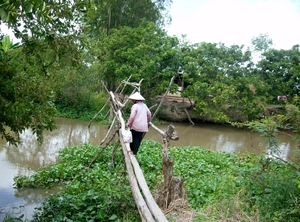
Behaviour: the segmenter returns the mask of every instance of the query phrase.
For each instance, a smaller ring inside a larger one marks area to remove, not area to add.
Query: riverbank
[[[193,110],[194,104],[190,99],[184,98],[177,94],[168,94],[165,98],[160,108],[159,113],[155,121],[157,123],[169,122],[196,123],[207,123],[218,124],[213,119],[208,116],[201,115]],[[75,119],[85,120],[89,121],[93,119],[94,122],[100,122],[104,124],[108,124],[109,107],[108,105],[98,114],[99,110],[85,110],[77,109],[69,107],[64,107],[60,105],[56,105],[57,111],[56,117],[59,117]],[[284,113],[285,109],[285,105],[270,105],[265,108],[265,113],[259,114],[258,119],[263,117],[268,114],[277,114]],[[247,120],[244,116],[240,115],[240,112],[236,111],[233,113],[228,112],[227,114],[231,122],[246,122]],[[161,101],[163,97],[162,95],[156,97],[152,102],[158,105]],[[128,107],[126,108],[129,110],[124,110],[125,119],[129,115],[130,111]],[[157,106],[154,106],[151,112],[154,113]]]
[[[164,99],[160,111],[160,118],[166,121],[175,122],[191,122],[189,121],[198,122],[204,122],[215,123],[215,121],[208,116],[204,116],[198,113],[193,110],[194,102],[187,98],[183,98],[178,94],[168,94]],[[285,105],[268,105],[265,110],[265,113],[262,113],[258,118],[258,119],[268,114],[282,114],[285,110]],[[240,115],[240,112],[236,111],[234,113],[228,112],[227,114],[231,122],[244,122],[248,120],[244,116]],[[163,96],[157,96],[154,101],[159,104],[163,98]]]

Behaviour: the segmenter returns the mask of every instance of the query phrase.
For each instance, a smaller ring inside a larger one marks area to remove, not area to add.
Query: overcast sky
[[[214,43],[222,42],[227,46],[234,44],[250,46],[252,37],[256,37],[262,34],[268,34],[273,41],[273,47],[279,49],[291,49],[293,45],[300,44],[300,0],[174,0],[171,8],[172,24],[167,29],[169,35],[175,35],[179,37],[183,34],[187,35],[187,39],[193,43],[207,42]]]

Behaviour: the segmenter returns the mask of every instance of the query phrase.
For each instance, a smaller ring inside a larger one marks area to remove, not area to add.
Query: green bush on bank
[[[254,155],[243,156],[236,154],[231,154],[206,150],[198,147],[169,147],[170,158],[174,159],[174,174],[185,179],[184,186],[186,190],[190,206],[199,213],[194,221],[207,221],[224,220],[230,218],[237,218],[241,221],[251,218],[255,221],[299,221],[300,216],[298,200],[300,196],[300,191],[298,182],[299,174],[284,163]],[[34,215],[34,221],[140,221],[139,216],[134,202],[129,183],[124,173],[124,163],[120,149],[116,154],[115,161],[112,163],[112,147],[107,148],[100,156],[91,169],[87,167],[101,147],[96,147],[89,144],[83,144],[79,146],[67,147],[60,151],[59,159],[56,164],[41,170],[29,177],[21,177],[15,178],[16,186],[21,187],[49,187],[60,184],[65,187],[59,194],[50,196]],[[161,144],[144,139],[137,157],[150,189],[154,191],[158,184],[162,182]]]
[[[86,109],[88,108],[82,109],[78,109],[71,107],[66,107],[60,104],[56,104],[57,114],[56,116],[59,117],[67,118],[72,119],[87,120],[91,120],[94,116],[94,115],[98,113],[99,110],[91,109]],[[99,113],[95,119],[94,120],[94,121],[101,122],[106,122],[104,121],[103,121],[105,116],[106,110],[102,111],[104,112]]]
[[[94,116],[96,114],[102,109],[103,109],[101,113],[100,112],[94,120],[100,122],[104,120],[107,113],[108,111],[109,113],[109,108],[110,104],[108,103],[106,104],[107,99],[107,95],[103,92],[104,93],[90,93],[83,98],[75,102],[66,98],[63,100],[57,100],[55,104],[57,111],[57,116],[60,117],[75,119],[86,120],[91,120]]]

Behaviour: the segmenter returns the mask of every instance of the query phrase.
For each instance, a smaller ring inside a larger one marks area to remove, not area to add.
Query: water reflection
[[[43,202],[44,198],[50,194],[50,190],[38,189],[12,189],[13,178],[18,175],[27,175],[37,170],[41,167],[46,166],[55,162],[58,154],[59,150],[67,146],[71,146],[89,142],[95,145],[99,144],[105,136],[108,127],[97,123],[93,123],[89,131],[87,121],[82,121],[59,118],[57,120],[57,130],[44,133],[44,142],[42,146],[39,146],[35,138],[30,130],[24,131],[21,135],[22,143],[17,147],[6,144],[4,140],[0,140],[0,167],[1,171],[0,190],[0,221],[2,221],[6,212],[12,213],[16,215],[22,215],[26,218],[31,218],[34,207]],[[179,141],[170,141],[171,146],[199,146],[210,150],[241,153],[255,153],[257,154],[266,153],[265,139],[256,134],[244,129],[238,129],[225,125],[215,125],[200,123],[192,126],[188,123],[174,123],[177,134],[180,138]],[[278,137],[282,142],[278,145],[281,152],[280,156],[285,159],[295,158],[295,154],[291,151],[296,150],[296,142],[292,140],[290,136],[285,134]],[[149,131],[144,138],[161,142],[162,137],[151,127]],[[157,127],[165,131],[169,124],[162,124]]]
[[[13,180],[14,176],[19,175],[26,175],[29,171],[23,166],[14,162],[9,162],[13,159],[10,158],[11,154],[10,149],[0,147],[0,167],[1,171],[0,190],[0,222],[5,218],[6,214],[14,215],[18,217],[24,215],[25,209],[26,207],[26,212],[30,212],[29,215],[33,211],[33,207],[37,207],[37,204],[33,204],[33,205],[26,201],[26,197],[17,195],[16,194],[18,191],[12,188]],[[10,159],[10,161],[7,160]]]

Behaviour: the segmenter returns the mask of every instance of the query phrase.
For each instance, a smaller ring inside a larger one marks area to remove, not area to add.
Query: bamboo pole
[[[169,92],[171,87],[173,84],[175,77],[176,76],[173,76],[170,81],[168,88],[165,93],[160,102],[160,103],[152,117],[152,121],[154,120],[161,106],[165,99],[165,98]]]
[[[189,120],[192,125],[195,125],[191,118],[190,117],[190,116],[186,108],[184,108],[184,110]]]
[[[142,221],[153,222],[155,221],[140,191],[136,177],[133,171],[132,165],[131,164],[131,160],[129,157],[128,149],[127,145],[129,144],[124,143],[121,137],[120,136],[120,140],[122,145],[122,151],[125,158],[125,164],[128,175],[129,180],[132,193],[140,215],[142,220]]]
[[[110,98],[108,98],[105,103],[103,107],[96,113],[90,121],[88,125],[88,128],[90,128],[92,122],[103,110],[109,101]],[[115,91],[116,94],[123,83],[124,84],[125,83],[121,82]],[[121,93],[122,93],[126,85],[124,85],[121,91]],[[132,76],[131,74],[127,80],[128,82]],[[101,81],[103,85],[104,85],[102,81]]]
[[[152,220],[152,217],[155,218],[155,221],[160,222],[167,222],[167,220],[161,209],[159,208],[154,199],[147,184],[141,169],[134,155],[128,152],[130,149],[129,144],[123,142],[123,131],[125,131],[125,122],[121,114],[121,110],[117,108],[120,103],[116,101],[114,94],[111,91],[110,94],[111,98],[114,105],[114,111],[119,122],[121,126],[119,131],[120,139],[122,146],[122,150],[125,157],[125,162],[128,174],[129,174],[130,182],[135,200],[138,207],[141,217],[147,220]],[[140,198],[138,190],[142,190],[148,208],[152,215],[149,219],[145,213],[147,212],[140,211],[144,209],[143,201]],[[132,178],[134,177],[137,180],[139,187]],[[130,169],[132,166],[134,170],[134,174]],[[130,163],[127,159],[128,155],[130,158]]]

